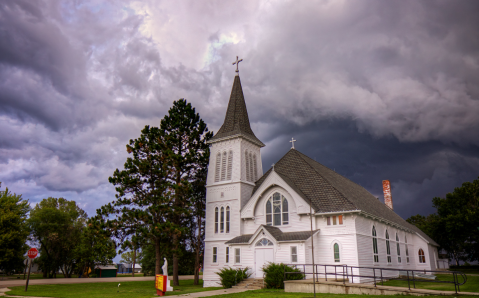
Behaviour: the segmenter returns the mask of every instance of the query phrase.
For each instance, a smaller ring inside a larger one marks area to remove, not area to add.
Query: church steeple
[[[228,138],[239,136],[243,137],[261,147],[265,146],[255,135],[251,128],[241,84],[239,75],[235,75],[234,81],[224,123],[216,134],[209,142],[211,143]]]

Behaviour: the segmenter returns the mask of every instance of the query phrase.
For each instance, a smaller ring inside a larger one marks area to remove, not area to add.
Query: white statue
[[[168,275],[168,263],[166,258],[164,258],[164,265],[162,267],[163,275],[169,276]]]

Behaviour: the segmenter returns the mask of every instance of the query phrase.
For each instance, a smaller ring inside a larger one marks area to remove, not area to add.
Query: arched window
[[[373,242],[373,251],[374,261],[375,263],[379,262],[378,251],[377,240],[377,236],[375,227],[373,226],[372,230]]]
[[[406,259],[407,263],[409,263],[409,259],[408,248],[407,242],[407,238],[405,235],[405,245]]]
[[[401,258],[400,254],[401,256],[400,249],[400,244],[398,235],[396,232],[397,251],[398,259],[398,263],[401,263]]]
[[[269,240],[265,238],[264,238],[260,239],[260,240],[256,242],[255,246],[273,246],[273,243]]]
[[[215,233],[218,233],[218,228],[219,212],[218,207],[216,207],[215,210]]]
[[[245,151],[245,157],[246,173],[246,180],[249,181],[250,181],[250,177],[249,162],[249,156],[247,151]]]
[[[223,233],[224,231],[224,207],[221,207],[220,218],[220,232]]]
[[[233,151],[230,150],[228,156],[227,174],[227,180],[231,180],[232,178],[232,167],[233,155]]]
[[[387,262],[390,263],[391,263],[390,246],[389,235],[387,229],[386,232],[386,246],[387,258]]]
[[[335,243],[334,246],[334,262],[340,262],[340,256],[339,247],[338,243]]]
[[[418,253],[419,259],[419,263],[426,263],[425,255],[423,250],[421,249],[419,249]]]
[[[253,158],[254,175],[254,181],[255,183],[258,179],[257,174],[258,176],[257,171],[257,162],[256,155],[254,155]]]
[[[266,203],[266,221],[267,225],[272,225],[276,226],[285,225],[289,224],[289,213],[288,202],[286,198],[279,193],[274,193],[268,200]]]
[[[249,181],[255,182],[254,179],[253,164],[253,157],[251,152],[249,153],[250,167],[250,178],[251,180]]]
[[[221,161],[221,153],[218,153],[216,159],[216,163],[215,178],[215,182],[219,182],[220,181],[220,177]]]
[[[221,178],[222,181],[226,180],[226,170],[227,158],[227,154],[225,151],[223,154],[222,161]]]
[[[228,205],[226,208],[226,233],[229,233],[230,231],[230,208]]]

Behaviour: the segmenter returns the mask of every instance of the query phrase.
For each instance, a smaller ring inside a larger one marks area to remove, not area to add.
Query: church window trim
[[[298,261],[298,255],[297,246],[292,246],[290,247],[291,257],[291,263],[297,263]]]
[[[405,247],[406,261],[408,265],[409,263],[409,256],[408,249],[407,240],[407,236],[405,236]]]
[[[226,180],[232,180],[232,172],[233,156],[233,152],[231,149],[228,154],[227,174]]]
[[[230,231],[230,208],[228,205],[226,208],[226,216],[225,214],[226,222],[226,233],[229,233]]]
[[[245,157],[246,173],[246,180],[249,181],[250,181],[250,177],[249,162],[249,156],[248,151],[245,151]]]
[[[334,243],[333,247],[334,251],[334,262],[340,262],[340,250],[339,245],[338,243]]]
[[[426,260],[424,251],[421,247],[418,251],[419,263],[424,264],[426,263]]]
[[[215,234],[219,233],[218,232],[219,218],[219,208],[217,207],[215,207],[215,228],[214,226]]]
[[[220,181],[221,171],[221,154],[220,151],[217,155],[216,159],[215,176],[215,182],[219,182]]]
[[[213,259],[213,263],[218,263],[217,249],[218,249],[217,247],[213,247],[212,255]]]
[[[288,201],[285,196],[278,192],[275,192],[270,196],[266,202],[265,206],[266,212],[266,224],[270,226],[274,226],[289,225],[289,205]]]
[[[266,238],[264,238],[260,239],[260,240],[256,242],[255,246],[257,247],[272,246],[274,245],[270,240]]]
[[[235,248],[235,264],[240,264],[241,262],[241,249],[239,248]]]
[[[379,258],[377,242],[377,235],[375,227],[373,225],[372,229],[373,245],[373,253],[374,263],[379,263]]]
[[[397,232],[396,234],[396,242],[397,242],[396,244],[398,260],[398,263],[401,263],[402,260],[401,259],[400,243],[399,238]]]
[[[220,233],[224,233],[224,228],[225,224],[224,226],[225,220],[225,208],[223,207],[221,207],[220,216]]]
[[[390,243],[389,238],[389,234],[387,230],[386,231],[385,237],[386,239],[386,247],[387,259],[387,263],[390,264],[391,264],[392,261],[391,256]]]
[[[337,215],[332,216],[327,216],[326,218],[328,227],[330,225],[343,225],[343,215]]]
[[[226,179],[226,172],[227,158],[227,154],[225,150],[223,153],[221,165],[221,181],[225,181]]]

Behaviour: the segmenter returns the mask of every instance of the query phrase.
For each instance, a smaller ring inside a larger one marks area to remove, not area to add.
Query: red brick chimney
[[[383,187],[384,199],[385,205],[389,207],[392,211],[393,209],[393,203],[391,193],[390,181],[388,180],[384,180],[382,181]]]

